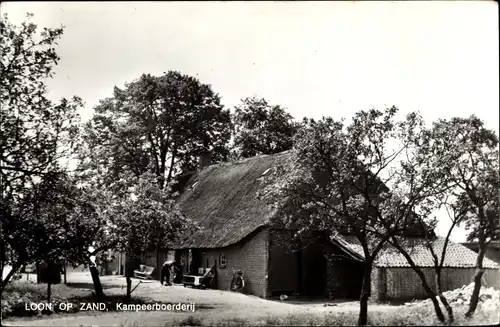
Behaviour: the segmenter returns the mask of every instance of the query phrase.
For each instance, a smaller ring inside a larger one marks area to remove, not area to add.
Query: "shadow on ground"
[[[94,290],[94,286],[93,283],[83,283],[80,282],[76,283],[68,283],[66,284],[68,287],[75,288],[85,289]],[[122,286],[123,285],[113,284],[102,284],[102,288],[104,289],[117,288],[121,288]]]

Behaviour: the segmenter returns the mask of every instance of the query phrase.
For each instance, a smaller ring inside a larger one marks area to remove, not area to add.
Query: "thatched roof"
[[[449,241],[443,267],[466,268],[474,268],[476,263],[477,253],[460,244]],[[382,251],[373,264],[377,267],[410,267],[405,257],[395,249],[389,248]],[[421,243],[407,248],[407,250],[415,264],[420,267],[434,267],[432,255],[428,249]],[[364,256],[362,247],[357,239],[351,236],[341,236],[337,235],[332,240],[349,254],[355,254],[359,257],[363,258]],[[440,257],[444,244],[444,237],[437,237],[433,244],[434,252]],[[489,269],[498,269],[499,265],[495,262],[485,257],[483,260],[483,267]]]
[[[179,199],[179,204],[184,214],[198,223],[203,228],[187,241],[175,248],[218,248],[235,244],[261,227],[266,225],[276,212],[267,205],[265,200],[258,198],[258,192],[264,188],[262,176],[268,169],[274,167],[291,153],[287,151],[275,155],[264,155],[227,163],[223,163],[209,166],[192,176],[187,183],[184,192]]]

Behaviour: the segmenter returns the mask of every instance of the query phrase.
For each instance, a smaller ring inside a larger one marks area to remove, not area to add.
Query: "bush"
[[[34,302],[32,294],[25,292],[26,293],[15,291],[7,293],[5,290],[1,300],[1,315],[2,319],[8,316],[20,316],[28,314],[23,314],[25,310],[25,303]]]

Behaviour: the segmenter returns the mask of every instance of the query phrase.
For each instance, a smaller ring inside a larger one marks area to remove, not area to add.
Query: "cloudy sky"
[[[65,26],[65,33],[58,49],[61,60],[54,79],[50,81],[51,97],[79,95],[87,104],[81,115],[86,120],[92,115],[92,108],[100,99],[110,96],[115,85],[121,86],[145,73],[157,75],[172,69],[198,77],[203,83],[210,84],[228,108],[236,105],[242,97],[256,95],[283,106],[296,118],[330,116],[337,118],[350,118],[356,110],[396,105],[402,112],[419,111],[428,122],[441,118],[474,114],[483,119],[488,127],[499,132],[499,77],[498,11],[496,2],[481,1],[375,2],[346,1],[342,2],[128,2],[124,3],[72,2],[1,2],[0,11],[16,22],[23,21],[27,11],[35,14],[34,21],[44,27]],[[463,230],[454,234],[454,240],[463,240]],[[447,226],[443,218],[442,231]]]

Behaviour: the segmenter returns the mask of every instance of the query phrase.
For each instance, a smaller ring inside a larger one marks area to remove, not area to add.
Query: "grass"
[[[357,312],[338,312],[334,313],[321,314],[305,313],[290,314],[283,316],[272,316],[259,320],[247,320],[239,318],[226,319],[219,321],[215,321],[192,316],[187,317],[183,320],[165,324],[165,327],[192,326],[215,326],[219,327],[238,326],[344,326],[353,326],[357,325],[358,316]],[[368,314],[368,325],[377,326],[436,326],[443,325],[437,320],[433,307],[403,307],[396,312],[373,312]],[[454,311],[455,321],[450,326],[496,325],[499,322],[494,319],[499,315],[494,309],[487,311],[479,307],[472,319],[466,319],[464,315],[467,308],[456,308]]]
[[[154,314],[148,317],[133,315],[118,315],[122,326],[150,326],[154,320],[156,326],[163,325],[167,327],[180,326],[216,326],[220,327],[233,326],[285,326],[289,325],[300,326],[324,326],[357,325],[358,311],[303,311],[299,313],[288,314],[284,311],[280,314],[266,314],[273,311],[260,312],[254,308],[248,311],[239,306],[231,307],[229,300],[227,304],[215,305],[204,303],[196,303],[196,313],[176,313],[174,317],[168,314]],[[436,320],[433,306],[403,306],[396,306],[394,310],[378,310],[373,307],[369,306],[368,325],[410,326],[415,325],[442,325]],[[2,298],[2,312],[6,301],[11,307],[21,303],[23,308],[25,302],[46,302],[46,284],[29,284],[21,282],[15,282],[8,285]],[[452,325],[493,325],[498,323],[498,318],[499,305],[484,306],[480,304],[473,318],[469,320],[464,317],[467,307],[454,307],[455,321]],[[52,287],[52,302],[62,301],[81,302],[94,302],[95,298],[90,290],[76,287],[76,284],[70,285],[59,284]],[[107,291],[105,301],[109,303],[123,302],[124,290],[116,289]],[[140,303],[151,302],[146,291],[139,294],[145,298],[134,296],[131,303]],[[79,316],[86,314],[98,316],[88,318],[94,320],[106,317],[110,323],[114,318],[109,315],[102,316],[100,312],[89,313],[80,312]],[[23,316],[23,312],[9,312],[7,316]],[[32,317],[26,317],[19,320],[36,320]],[[221,314],[227,311],[228,314]],[[78,324],[83,320],[78,320]]]
[[[47,302],[47,284],[37,284],[21,282],[10,282],[3,291],[1,302],[1,312],[2,318],[10,317],[37,316],[47,314],[80,312],[80,303],[91,303],[102,302],[106,303],[108,310],[113,311],[116,307],[116,303],[126,303],[125,294],[108,294],[102,299],[97,298],[93,292],[88,289],[79,288],[74,285],[54,284],[51,288],[51,302],[54,308],[54,312],[48,310],[36,311],[26,310],[25,304]],[[73,303],[72,311],[59,311],[59,303]],[[148,299],[137,297],[133,297],[129,303],[139,304],[148,303]]]

